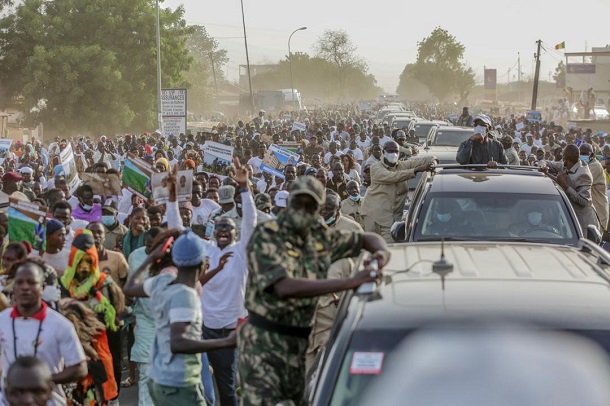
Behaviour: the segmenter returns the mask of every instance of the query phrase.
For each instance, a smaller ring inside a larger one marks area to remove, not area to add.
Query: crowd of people
[[[37,249],[8,235],[10,216],[0,210],[1,263],[0,294],[0,339],[2,363],[3,403],[29,393],[58,405],[116,405],[121,388],[137,385],[139,405],[215,404],[274,405],[288,399],[300,404],[306,379],[328,338],[341,292],[378,278],[373,259],[381,269],[388,261],[391,224],[401,220],[409,189],[407,181],[421,172],[433,170],[434,157],[421,153],[408,129],[395,129],[345,107],[269,117],[263,110],[251,122],[220,123],[209,131],[165,136],[158,132],[108,137],[58,137],[48,145],[38,140],[13,143],[0,168],[2,183],[0,203],[10,197],[39,204],[47,209],[44,248]],[[610,151],[605,135],[578,129],[565,130],[554,123],[528,123],[524,117],[472,117],[466,108],[457,121],[475,127],[475,134],[461,145],[456,160],[461,163],[536,165],[554,178],[571,200],[584,230],[591,223],[605,230],[608,222],[607,186]],[[126,159],[144,159],[152,172],[163,172],[170,199],[160,205],[124,186],[118,195],[96,195],[88,182],[72,187],[60,155],[70,145],[78,172],[121,177]],[[216,175],[203,159],[206,142],[222,143],[234,148],[233,162]],[[264,166],[271,144],[296,146],[297,162],[284,164],[279,173]],[[192,196],[186,201],[179,201],[177,189],[183,186],[177,170],[193,171]],[[305,132],[292,127],[296,121],[305,124]],[[128,365],[128,376],[122,381],[122,365]],[[21,379],[27,371],[33,379]]]

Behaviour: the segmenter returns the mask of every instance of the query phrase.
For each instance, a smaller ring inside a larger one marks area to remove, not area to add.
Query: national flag
[[[556,45],[555,46],[555,50],[565,49],[565,41],[560,43]]]

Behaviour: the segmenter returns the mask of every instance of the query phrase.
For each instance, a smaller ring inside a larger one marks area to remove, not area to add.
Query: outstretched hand
[[[233,159],[233,165],[235,169],[235,175],[230,175],[232,179],[236,181],[239,185],[239,186],[243,188],[248,186],[248,172],[245,167],[241,165],[239,158],[235,157]]]
[[[165,178],[166,185],[169,192],[169,202],[175,202],[176,200],[176,189],[178,170],[178,164],[175,164],[173,170],[168,173],[168,174]]]

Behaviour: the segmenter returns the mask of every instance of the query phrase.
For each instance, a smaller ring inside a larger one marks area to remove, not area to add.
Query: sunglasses
[[[232,230],[235,228],[232,224],[224,223],[217,223],[219,224],[215,224],[214,229],[216,231],[222,231],[224,230],[228,231]]]

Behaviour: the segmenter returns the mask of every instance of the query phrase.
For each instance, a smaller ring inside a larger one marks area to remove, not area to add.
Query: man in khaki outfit
[[[331,294],[320,296],[312,320],[312,328],[306,353],[306,376],[308,376],[319,352],[324,348],[328,339],[335,318],[337,314],[339,301],[342,294]],[[331,191],[327,191],[325,204],[321,208],[320,213],[330,229],[353,231],[362,232],[362,227],[355,221],[347,216],[341,214],[340,209],[341,200],[339,195]],[[327,279],[346,279],[352,276],[355,272],[356,263],[360,262],[358,258],[346,258],[335,262],[328,269]]]
[[[409,189],[408,180],[415,177],[417,173],[431,170],[431,166],[435,158],[431,156],[417,157],[403,161],[399,161],[399,145],[394,141],[387,141],[383,147],[383,155],[380,161],[372,164],[370,169],[371,177],[371,183],[367,190],[361,212],[363,219],[365,231],[377,233],[389,243],[393,242],[390,231],[393,223],[401,220],[403,213],[403,209]]]

